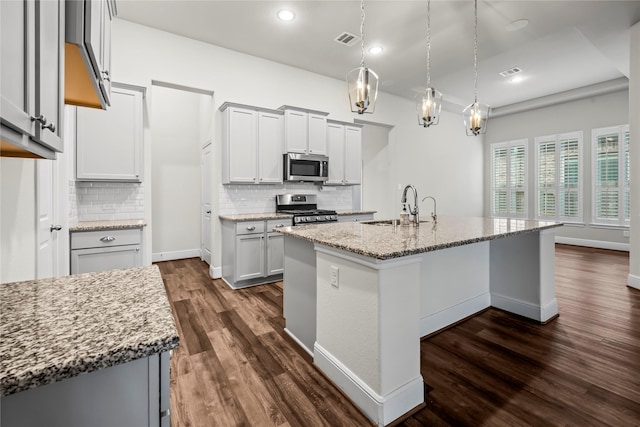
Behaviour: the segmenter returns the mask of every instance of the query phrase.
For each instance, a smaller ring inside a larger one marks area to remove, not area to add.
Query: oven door
[[[288,153],[284,155],[284,181],[301,181],[322,182],[328,180],[328,157],[324,156],[307,155],[295,153]]]

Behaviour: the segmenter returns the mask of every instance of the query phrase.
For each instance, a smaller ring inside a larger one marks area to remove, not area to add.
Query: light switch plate
[[[339,286],[339,268],[336,266],[330,266],[330,282],[333,287],[338,288]]]

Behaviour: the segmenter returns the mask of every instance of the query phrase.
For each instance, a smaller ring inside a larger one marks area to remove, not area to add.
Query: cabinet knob
[[[54,133],[55,133],[56,129],[56,125],[54,123],[50,123],[46,125],[43,124],[42,127],[43,129],[47,129]]]
[[[207,210],[206,213],[207,214],[211,214],[212,211],[211,210]]]
[[[105,236],[101,238],[100,237],[100,241],[105,242],[111,242],[115,240],[117,238],[110,236]]]
[[[105,70],[101,71],[101,73],[103,75],[103,79],[107,81],[111,81],[110,79],[110,75],[108,70]]]
[[[284,227],[284,224],[280,223],[281,224],[277,224],[274,228],[280,228]]]
[[[255,230],[255,226],[249,226],[245,228],[249,231],[251,231]]]
[[[50,229],[51,232],[56,231],[60,231],[62,228],[62,226],[58,225],[52,225],[51,224]]]
[[[45,124],[46,126],[47,121],[46,116],[45,118],[44,114],[40,114],[38,117],[31,116],[31,121],[36,121],[40,123],[44,126]]]
[[[138,252],[140,251],[140,248],[136,248],[135,251]]]

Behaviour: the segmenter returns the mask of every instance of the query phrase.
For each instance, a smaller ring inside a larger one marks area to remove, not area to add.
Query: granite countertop
[[[130,219],[128,220],[113,220],[91,221],[82,221],[69,227],[69,232],[93,231],[119,229],[128,229],[141,228],[147,225],[146,221],[142,219]]]
[[[234,221],[240,222],[243,221],[266,220],[277,219],[290,219],[294,216],[290,214],[286,214],[271,212],[273,213],[266,213],[244,214],[235,214],[219,215],[219,218],[223,220]]]
[[[148,356],[178,347],[179,338],[158,266],[144,267],[4,284],[0,285],[0,395],[4,396]]]
[[[356,215],[373,214],[377,213],[377,211],[371,210],[339,210],[337,211],[336,211],[338,216],[351,215]]]
[[[380,260],[390,259],[484,241],[561,226],[561,223],[529,220],[439,216],[436,224],[431,221],[422,222],[418,227],[411,225],[394,227],[381,221],[352,222],[325,224],[321,226],[301,226],[280,228],[273,231]]]

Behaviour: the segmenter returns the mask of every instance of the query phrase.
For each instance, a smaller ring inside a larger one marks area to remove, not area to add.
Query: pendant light
[[[477,66],[477,32],[477,0],[474,0],[474,102],[463,110],[464,122],[467,136],[476,136],[480,134],[484,134],[486,131],[490,105],[478,103],[477,98],[478,88],[477,79],[478,81]]]
[[[430,22],[430,0],[427,0],[427,75],[427,87],[424,94],[421,98],[417,98],[416,103],[416,107],[419,125],[420,125],[426,128],[432,125],[437,125],[439,121],[443,96],[440,92],[431,86],[430,77],[430,53],[431,45]]]
[[[361,24],[360,29],[361,43],[361,59],[360,66],[350,71],[347,75],[347,80],[350,105],[351,111],[359,114],[368,113],[373,113],[375,109],[375,105],[378,91],[378,75],[372,70],[365,66],[364,58],[365,52],[364,29],[365,15],[364,0],[361,0]]]

